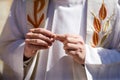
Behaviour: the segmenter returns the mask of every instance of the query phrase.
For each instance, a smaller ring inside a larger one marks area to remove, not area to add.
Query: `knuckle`
[[[79,44],[81,41],[81,39],[79,38],[75,39],[78,41]]]
[[[70,41],[70,38],[68,37],[66,37],[66,41]]]
[[[81,47],[78,47],[78,50],[81,51]]]
[[[68,43],[66,43],[66,47],[69,47],[71,45]]]
[[[38,43],[38,40],[37,39],[33,39],[34,44],[35,43]]]
[[[32,33],[28,32],[30,33],[26,33],[26,36],[30,35]]]
[[[64,50],[67,50],[66,46],[63,46]]]
[[[42,28],[40,28],[37,30],[41,32],[42,30]]]
[[[34,34],[35,37],[39,38],[40,36],[40,34]]]
[[[43,36],[42,34],[37,34],[36,36],[40,38],[44,37]]]
[[[79,46],[81,43],[83,45],[84,44],[83,40],[79,39],[78,42]]]
[[[71,36],[69,34],[65,34],[66,39],[69,37]]]
[[[32,33],[30,32],[25,34],[27,35],[25,36],[26,38],[30,36]]]
[[[76,53],[77,56],[81,54],[80,53],[78,50]]]

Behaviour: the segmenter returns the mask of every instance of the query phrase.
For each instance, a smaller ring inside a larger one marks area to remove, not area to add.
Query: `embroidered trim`
[[[43,8],[44,9],[46,4],[45,1],[46,0],[34,0],[34,7],[33,5],[34,13],[34,19],[32,21],[32,19],[29,15],[28,13],[27,18],[27,19],[29,23],[33,25],[34,28],[38,28],[42,23],[44,21],[45,15],[46,14],[42,13]],[[38,17],[38,14],[41,12],[42,14],[40,15],[42,16]],[[38,20],[38,18],[39,18],[39,19]]]
[[[92,47],[96,47],[100,45],[103,45],[104,42],[107,38],[111,32],[112,31],[107,29],[110,27],[110,21],[113,17],[114,15],[114,11],[113,13],[110,17],[106,19],[107,15],[107,9],[105,5],[104,0],[103,1],[99,11],[99,17],[97,16],[92,12],[91,13],[93,16],[94,17],[93,22],[93,29],[94,33],[93,31],[92,41],[92,45],[91,43]]]

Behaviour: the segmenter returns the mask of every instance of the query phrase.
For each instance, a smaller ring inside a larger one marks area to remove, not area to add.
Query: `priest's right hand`
[[[52,44],[54,42],[55,34],[54,34],[51,32],[42,28],[33,28],[35,29],[30,29],[28,33],[26,34],[25,45],[24,52],[24,56],[28,58],[33,57],[37,51],[38,50],[44,49],[48,49]]]

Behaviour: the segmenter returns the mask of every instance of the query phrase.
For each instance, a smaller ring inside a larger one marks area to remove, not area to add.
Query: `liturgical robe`
[[[42,50],[38,51],[36,55],[27,62],[31,62],[25,67],[27,72],[23,73],[24,71],[23,64],[24,64],[23,60],[24,44],[25,36],[29,29],[36,27],[31,23],[30,22],[30,18],[34,23],[34,15],[33,17],[34,11],[34,0],[14,0],[13,3],[10,13],[0,39],[0,58],[13,69],[17,78],[17,80],[22,80],[24,76],[24,80],[87,80],[85,79],[92,80],[119,80],[120,78],[120,68],[119,70],[120,62],[120,11],[120,7],[117,0],[63,0],[38,0],[39,6],[43,6],[45,7],[40,7],[40,11],[37,16],[42,20],[40,26],[38,27],[44,28],[51,31],[56,34],[76,34],[82,36],[84,40],[86,43],[86,50],[85,67],[84,67],[77,63],[73,61],[73,60],[70,56],[66,55],[61,42],[57,41],[54,42],[52,46],[48,49],[46,50]],[[45,3],[43,4],[45,5],[39,3],[41,2]],[[101,29],[101,26],[105,26],[103,27]],[[29,15],[29,20],[28,18]]]

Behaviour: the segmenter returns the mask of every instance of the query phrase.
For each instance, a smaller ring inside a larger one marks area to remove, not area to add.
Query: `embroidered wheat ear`
[[[95,30],[95,31],[99,33],[101,30],[101,25],[100,20],[94,15],[95,14],[91,12],[91,13],[94,17],[93,25]]]
[[[106,18],[107,14],[107,10],[104,3],[104,0],[103,1],[103,2],[99,11],[99,16],[100,20],[104,20]]]
[[[93,38],[93,44],[95,48],[98,44],[99,42],[99,36],[97,32],[95,32],[94,31],[93,36],[92,40]]]
[[[41,24],[43,21],[45,17],[44,13],[43,12],[39,18],[39,13],[43,11],[42,10],[45,6],[45,0],[35,0],[34,3],[33,9],[34,9],[33,15],[34,19],[32,19],[28,14],[27,17],[28,22],[32,24],[34,28],[38,28]]]
[[[114,12],[113,15],[111,15],[106,21],[105,19],[107,16],[107,9],[105,5],[104,0],[103,1],[99,11],[99,17],[97,18],[94,13],[91,12],[91,13],[94,17],[93,23],[94,29],[93,35],[92,38],[92,46],[95,47],[99,45],[103,45],[105,40],[106,40],[111,32],[111,31],[108,30],[108,29],[110,25],[110,21],[114,15]],[[104,24],[103,22],[104,20]],[[99,36],[100,34],[101,36]],[[102,32],[102,35],[101,34]]]

